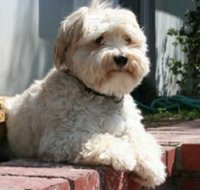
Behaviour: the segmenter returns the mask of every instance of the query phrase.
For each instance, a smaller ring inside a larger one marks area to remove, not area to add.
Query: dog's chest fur
[[[121,133],[122,128],[125,124],[125,120],[123,112],[123,99],[119,103],[114,99],[110,97],[101,96],[94,93],[88,91],[82,83],[72,76],[62,72],[53,71],[46,79],[43,90],[42,95],[48,97],[46,100],[46,105],[48,112],[52,112],[53,116],[57,123],[61,127],[68,128],[68,130],[73,131],[75,126],[76,130],[84,132],[89,132],[93,131],[104,133],[109,132],[116,133],[116,135],[120,135],[117,133]],[[55,82],[54,80],[57,80],[61,82]],[[52,93],[48,91],[52,89]],[[47,113],[48,115],[51,113]]]

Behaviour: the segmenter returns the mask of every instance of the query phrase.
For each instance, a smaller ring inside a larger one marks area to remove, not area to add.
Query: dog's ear
[[[71,63],[70,55],[70,51],[72,50],[76,43],[81,37],[82,28],[83,22],[83,17],[85,13],[86,13],[88,9],[87,7],[84,7],[77,10],[77,11],[65,18],[64,21],[62,21],[59,31],[58,36],[55,43],[54,50],[54,62],[57,69],[68,69],[69,65],[70,61]]]
[[[65,38],[65,34],[61,26],[59,32],[59,33],[54,46],[54,63],[57,69],[60,69],[62,65],[65,66],[62,64],[67,64],[65,59],[66,59],[66,55],[65,55],[66,53],[68,44],[66,39]]]

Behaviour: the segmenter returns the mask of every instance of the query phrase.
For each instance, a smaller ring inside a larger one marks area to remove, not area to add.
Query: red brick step
[[[157,139],[160,144],[167,150],[165,156],[168,174],[172,178],[168,178],[167,182],[162,186],[157,188],[157,190],[200,190],[200,120],[196,120],[194,121],[182,122],[182,123],[166,126],[154,128],[149,128],[148,131],[154,135]]]
[[[65,164],[59,164],[47,163],[34,160],[13,160],[9,162],[0,163],[0,190],[68,190],[138,190],[142,187],[134,181],[134,177],[130,174],[115,171],[109,167],[100,167],[72,166]],[[200,120],[185,122],[168,126],[153,128],[149,128],[148,131],[154,135],[162,146],[164,150],[163,161],[167,165],[168,179],[165,184],[157,188],[157,190],[200,190]]]

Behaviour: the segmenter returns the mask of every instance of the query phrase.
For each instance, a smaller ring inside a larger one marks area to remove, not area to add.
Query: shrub
[[[176,40],[173,44],[175,46],[180,45],[182,52],[184,52],[186,59],[184,62],[173,58],[170,59],[169,64],[172,71],[175,75],[181,75],[181,80],[177,80],[177,82],[180,86],[181,90],[180,91],[181,94],[193,97],[200,97],[200,0],[194,0],[195,6],[195,10],[191,10],[186,12],[185,14],[186,20],[185,22],[181,28],[177,30],[172,28],[168,30],[168,35],[173,36],[174,36]]]

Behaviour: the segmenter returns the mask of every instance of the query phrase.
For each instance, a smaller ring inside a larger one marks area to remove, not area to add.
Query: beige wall
[[[20,92],[26,88],[33,80],[33,78],[41,78],[43,74],[47,71],[47,67],[49,67],[52,63],[50,58],[51,56],[51,50],[52,46],[50,41],[47,41],[39,37],[39,2],[36,0],[8,0],[0,2],[0,77],[1,75],[0,84],[0,95],[12,95],[16,93]]]

